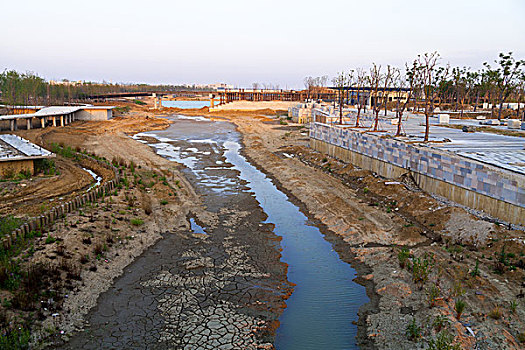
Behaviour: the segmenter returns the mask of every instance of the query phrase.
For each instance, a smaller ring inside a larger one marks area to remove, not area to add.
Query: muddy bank
[[[98,200],[86,205],[17,243],[14,250],[2,253],[8,254],[11,269],[17,268],[11,278],[21,288],[12,288],[4,283],[0,295],[4,301],[0,307],[1,320],[0,329],[7,339],[14,339],[22,334],[20,347],[31,339],[35,347],[58,343],[71,332],[83,328],[83,317],[96,303],[99,294],[108,289],[115,277],[122,274],[125,266],[129,264],[147,248],[160,239],[162,233],[187,223],[187,214],[192,207],[198,204],[198,199],[191,187],[173,164],[158,156],[148,147],[129,138],[121,132],[152,130],[168,126],[170,122],[152,116],[144,117],[133,115],[128,118],[119,118],[106,122],[76,122],[66,128],[50,128],[16,132],[22,136],[44,146],[59,143],[72,148],[72,152],[81,151],[105,158],[118,167],[122,181],[115,191]],[[69,159],[58,156],[56,161],[59,175],[28,181],[23,191],[12,191],[17,200],[4,207],[7,213],[26,214],[65,200],[95,183],[95,179],[81,167],[86,166],[107,181],[107,170],[88,164],[75,164]],[[24,206],[13,205],[19,202]],[[38,283],[30,282],[37,278]]]
[[[169,150],[182,147],[192,154],[200,154],[198,162],[194,157],[187,157],[188,162],[198,163],[196,169],[183,169],[184,176],[194,187],[199,200],[186,216],[184,224],[175,226],[163,234],[163,238],[147,250],[129,266],[110,289],[99,298],[97,305],[87,316],[87,322],[62,348],[83,349],[112,347],[133,348],[155,347],[160,349],[169,348],[271,348],[278,317],[290,292],[290,287],[286,281],[286,265],[280,262],[279,239],[273,234],[271,225],[265,224],[266,214],[247,190],[246,183],[237,178],[237,171],[231,168],[221,152],[216,151],[213,144],[205,142],[194,145],[183,140],[167,139],[163,134],[159,141],[151,137],[141,138],[167,159],[174,157]],[[212,183],[199,179],[203,171],[212,172],[207,179],[221,178]],[[191,230],[191,220],[202,228],[201,233]]]
[[[280,184],[281,188],[303,203],[309,213],[339,238],[338,250],[344,257],[346,252],[368,268],[362,269],[357,265],[373,302],[368,312],[360,319],[361,341],[366,338],[367,345],[379,348],[424,348],[438,337],[467,349],[490,349],[496,346],[507,349],[517,349],[521,347],[524,311],[522,300],[523,279],[522,260],[525,253],[522,232],[510,230],[475,218],[464,210],[439,201],[421,191],[407,179],[400,179],[396,182],[378,177],[372,174],[313,151],[308,146],[307,130],[300,126],[284,126],[277,120],[248,113],[229,116],[225,112],[221,116],[236,123],[244,136],[247,156]],[[414,274],[412,265],[428,261],[424,279]],[[410,324],[414,324],[415,335],[412,339],[406,334]],[[458,301],[466,305],[458,315]]]

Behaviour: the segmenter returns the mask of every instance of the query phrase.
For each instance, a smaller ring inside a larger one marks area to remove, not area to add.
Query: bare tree
[[[342,121],[343,115],[344,93],[345,89],[352,86],[354,77],[354,72],[355,71],[351,70],[347,73],[342,71],[332,80],[334,84],[338,89],[339,109],[340,124],[343,124],[343,119]]]
[[[304,86],[307,91],[307,100],[310,100],[311,96],[311,94],[314,82],[314,78],[310,77],[312,76],[308,76],[303,79]]]
[[[400,136],[402,128],[402,117],[413,96],[415,91],[418,89],[420,82],[421,76],[417,61],[414,61],[410,67],[407,63],[405,66],[406,71],[404,75],[397,69],[398,74],[394,76],[393,83],[396,88],[397,94],[397,102],[396,111],[398,119],[397,131],[395,136]],[[405,95],[405,90],[408,86],[408,91],[404,103],[400,103],[401,97]]]
[[[367,73],[364,69],[357,68],[356,73],[357,106],[357,111],[356,122],[355,127],[360,127],[360,116],[361,110],[366,103],[366,98],[364,97],[365,85],[368,80]]]
[[[381,108],[381,104],[379,102],[379,94],[380,84],[384,81],[383,76],[381,72],[381,66],[374,63],[370,70],[370,74],[368,77],[370,88],[371,98],[372,100],[371,107],[375,115],[375,119],[372,131],[378,131],[379,119],[379,113]]]
[[[393,68],[389,65],[387,65],[387,69],[384,75],[384,85],[382,93],[382,102],[384,106],[384,112],[385,118],[387,115],[387,108],[389,96],[389,84],[391,84],[391,82],[394,72]]]
[[[438,95],[441,82],[447,79],[449,67],[438,67],[438,63],[440,56],[438,52],[431,53],[427,53],[418,56],[417,61],[418,68],[421,71],[422,83],[425,101],[425,132],[424,141],[428,142],[429,138],[430,122],[430,117],[433,113],[435,100]]]
[[[525,113],[524,115],[520,117],[521,105],[522,96],[523,96],[525,88],[525,72],[521,72],[517,79],[517,88],[516,86],[517,92],[517,104],[518,102],[516,115],[517,119],[521,119],[523,122],[525,118]]]

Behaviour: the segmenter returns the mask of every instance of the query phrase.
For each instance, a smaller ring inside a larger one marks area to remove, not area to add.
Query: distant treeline
[[[192,90],[196,91],[201,90],[198,88],[192,88],[184,86],[170,85],[128,84],[118,84],[90,82],[86,82],[78,83],[65,80],[52,83],[32,72],[21,73],[14,70],[5,70],[0,75],[0,101],[5,104],[10,105],[47,105],[73,103],[86,101],[89,96],[113,93],[132,92],[168,91]]]

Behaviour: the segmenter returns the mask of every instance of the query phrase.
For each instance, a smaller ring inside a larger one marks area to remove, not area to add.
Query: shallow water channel
[[[202,199],[207,211],[218,213],[220,223],[214,227],[208,227],[191,217],[190,229],[204,237],[206,244],[199,252],[200,256],[213,258],[212,268],[216,269],[219,263],[236,257],[234,262],[224,263],[216,279],[229,281],[211,288],[209,280],[195,287],[189,282],[169,282],[173,276],[188,275],[185,271],[165,266],[181,264],[181,259],[174,256],[172,238],[160,241],[127,269],[128,274],[117,280],[112,290],[102,296],[96,309],[91,313],[90,322],[94,325],[106,325],[108,332],[99,331],[92,335],[104,340],[97,343],[77,340],[72,342],[85,348],[107,344],[112,339],[127,338],[112,342],[111,346],[138,346],[146,340],[137,338],[143,330],[162,328],[158,333],[147,331],[150,341],[164,346],[148,345],[152,348],[170,348],[170,331],[177,336],[176,348],[250,348],[249,343],[243,343],[242,325],[260,324],[260,317],[269,312],[275,314],[279,308],[261,306],[259,311],[238,313],[232,305],[248,299],[251,305],[264,301],[277,304],[285,298],[287,284],[281,288],[274,277],[286,270],[278,267],[284,262],[288,266],[287,279],[295,285],[279,321],[274,344],[277,349],[356,349],[357,326],[352,323],[358,319],[357,313],[360,306],[368,301],[364,287],[352,281],[357,275],[350,265],[342,261],[321,232],[284,193],[279,190],[267,176],[251,164],[242,154],[241,137],[231,123],[211,121],[200,117],[196,118],[173,116],[175,122],[166,130],[138,134],[133,137],[152,146],[159,155],[185,165],[184,173]],[[225,305],[210,311],[202,306],[207,304],[198,301],[202,314],[186,310],[187,305],[201,297],[194,292],[188,300],[182,291],[171,289],[172,299],[166,296],[158,299],[156,288],[201,288],[213,300],[213,291],[219,288],[218,295],[230,288],[232,277],[242,275],[230,297],[216,296]],[[126,323],[121,319],[134,310],[121,311],[120,307],[137,309],[149,319],[131,334],[126,333]],[[221,329],[221,321],[224,328],[234,333],[226,336],[219,332],[217,337],[199,338],[204,329]],[[149,287],[147,291],[142,290],[140,294],[130,291],[128,296],[121,296],[121,290],[134,283]],[[240,322],[236,329],[230,328],[227,316]],[[227,275],[226,270],[231,269],[234,264],[239,270]],[[176,320],[195,324],[191,329]],[[281,240],[272,240],[271,235],[281,236]],[[170,312],[179,314],[174,322]],[[152,275],[162,276],[152,282]],[[144,302],[144,295],[153,297]],[[279,245],[282,250],[279,264]],[[143,298],[134,304],[129,302]],[[171,275],[166,277],[166,269]],[[204,275],[211,276],[207,270]]]
[[[236,190],[232,182],[219,176],[204,174],[198,168],[195,163],[199,161],[198,145],[204,142],[215,143],[219,152],[223,150],[226,161],[239,171],[239,179],[244,180],[268,217],[266,221],[275,225],[274,232],[281,237],[282,261],[288,264],[288,279],[296,285],[293,293],[286,303],[287,307],[280,318],[280,326],[277,331],[275,347],[278,349],[348,349],[355,348],[356,325],[352,325],[352,321],[357,321],[357,311],[362,304],[368,301],[364,288],[352,281],[357,275],[350,265],[342,261],[329,242],[324,239],[320,231],[289,199],[283,192],[279,191],[269,178],[246,160],[240,153],[239,133],[228,129],[226,135],[217,134],[215,129],[227,124],[198,119],[195,123],[199,131],[196,135],[170,129],[177,129],[177,124],[162,132],[153,132],[161,141],[165,138],[190,140],[194,147],[177,149],[175,154],[168,155],[170,149],[161,144],[153,145],[159,153],[184,163],[201,178],[201,185],[214,187],[218,194]],[[187,119],[178,122],[188,123]]]

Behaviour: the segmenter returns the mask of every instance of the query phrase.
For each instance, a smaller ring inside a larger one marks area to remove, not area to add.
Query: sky
[[[525,59],[525,0],[326,0],[322,1],[308,0],[217,0],[159,0],[155,1],[109,0],[68,1],[64,0],[12,1],[6,0],[1,4],[0,68],[35,72],[47,79],[54,79],[175,84],[197,84],[223,82],[239,87],[249,87],[255,82],[277,85],[281,88],[303,88],[303,77],[327,75],[333,78],[339,71],[371,66],[372,62],[402,67],[421,53],[439,51],[443,64],[481,68],[483,62],[495,60],[499,52],[513,51],[516,58]]]

